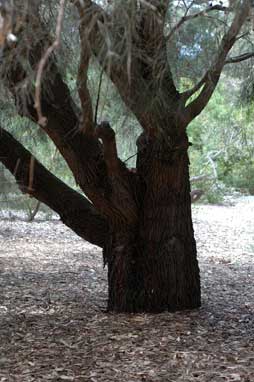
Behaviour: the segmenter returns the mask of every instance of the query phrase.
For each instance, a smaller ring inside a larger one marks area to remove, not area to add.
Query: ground
[[[208,382],[233,381],[254,382],[254,224],[254,197],[239,198],[234,206],[195,206],[193,212],[202,282],[202,309],[177,313],[125,315],[108,314],[104,311],[107,297],[106,271],[103,267],[100,249],[84,242],[58,221],[29,223],[18,221],[0,220],[0,382],[61,381],[92,381],[146,382],[187,381]]]

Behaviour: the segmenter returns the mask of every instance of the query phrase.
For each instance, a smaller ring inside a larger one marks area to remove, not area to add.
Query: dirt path
[[[11,381],[23,382],[38,381],[114,381],[135,382],[182,381],[217,382],[228,381],[254,382],[254,374],[254,198],[240,198],[236,205],[231,207],[211,206],[197,206],[193,211],[202,280],[203,306],[199,311],[153,315],[116,315],[103,313],[101,309],[106,306],[106,270],[103,270],[100,251],[95,247],[84,242],[58,221],[33,223],[0,221],[0,382]]]

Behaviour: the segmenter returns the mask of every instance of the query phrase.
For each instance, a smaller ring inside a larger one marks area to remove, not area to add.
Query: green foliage
[[[254,147],[253,142],[254,130],[252,122],[254,118],[253,105],[242,106],[237,102],[237,98],[232,96],[231,88],[233,80],[224,76],[208,105],[201,115],[192,122],[188,128],[189,139],[193,143],[190,149],[191,169],[191,176],[207,175],[208,179],[198,183],[198,188],[205,190],[205,196],[200,200],[212,203],[221,203],[227,190],[233,187],[254,194]],[[1,124],[6,128],[23,144],[52,172],[74,188],[76,187],[71,172],[59,153],[55,151],[54,145],[38,127],[24,118],[19,117],[11,107],[6,102],[2,101]],[[137,121],[124,105],[114,87],[107,77],[103,76],[97,120],[108,120],[115,130],[120,157],[124,160],[131,157],[126,163],[128,167],[135,167],[136,139],[140,133],[140,127]],[[5,193],[3,184],[0,180],[1,207],[27,211],[27,217],[33,211],[36,202],[26,196],[20,194],[12,177],[5,172]],[[98,95],[98,80],[100,73],[100,69],[95,63],[91,68],[89,74],[89,85],[95,106]],[[66,80],[71,89],[75,90],[75,81],[71,71],[66,71]],[[190,86],[189,78],[183,78],[182,82]],[[12,193],[12,197],[7,197],[6,190]],[[236,80],[233,87],[238,88],[239,84]],[[44,210],[45,206],[39,207]]]
[[[2,112],[0,115],[0,124],[7,130],[30,151],[31,151],[40,162],[53,173],[71,186],[75,188],[75,184],[71,172],[52,142],[41,130],[39,127],[28,120],[17,115],[15,110],[11,103],[7,102],[2,99],[0,102]],[[36,206],[37,202],[36,200],[21,193],[12,175],[0,165],[0,211],[9,211],[9,217],[11,218],[15,216],[15,212],[11,211],[24,211],[27,219],[29,220]],[[40,210],[48,217],[52,217],[52,211],[46,206],[41,203]]]
[[[193,143],[190,149],[191,167],[191,176],[208,175],[209,179],[199,183],[198,187],[204,189],[206,201],[213,203],[220,203],[227,188],[234,187],[254,193],[254,153],[253,140],[254,130],[252,123],[254,117],[252,107],[249,103],[253,96],[253,81],[249,81],[246,87],[250,95],[247,99],[248,105],[240,106],[236,96],[241,87],[242,74],[238,73],[237,80],[233,79],[232,69],[228,68],[225,72],[218,87],[208,105],[199,117],[194,120],[188,128],[189,139]],[[225,31],[225,24],[231,16],[217,11],[212,17],[199,17],[185,23],[176,32],[168,43],[169,61],[180,92],[189,89],[201,78],[213,60],[218,48],[221,37]],[[140,125],[123,103],[113,84],[105,74],[102,77],[102,85],[99,91],[101,68],[92,58],[88,75],[88,86],[92,98],[93,110],[96,111],[96,103],[99,95],[99,103],[97,121],[107,120],[115,130],[119,155],[124,161],[130,158],[126,163],[129,168],[135,166],[136,140],[140,132]],[[72,187],[77,188],[71,172],[59,153],[55,151],[53,143],[37,126],[26,119],[18,116],[8,96],[0,88],[0,124],[7,129],[45,165],[52,172]],[[76,78],[79,59],[79,46],[78,17],[73,7],[67,7],[63,25],[61,53],[56,55],[60,58],[58,63],[71,92],[73,98],[78,106],[79,100],[77,93]],[[0,193],[6,194],[6,190],[19,196],[14,198],[19,205],[29,211],[34,207],[34,201],[18,194],[17,187],[13,185],[13,178],[7,175],[7,182],[4,187],[0,180]],[[188,2],[172,3],[165,27],[166,35],[185,13]],[[55,20],[57,13],[56,3],[51,2],[51,7],[42,8],[43,18],[51,30],[55,33]],[[195,13],[204,8],[204,1],[193,2],[190,12]],[[236,44],[233,55],[243,51],[247,43],[245,38]],[[114,6],[124,6],[129,10],[129,2],[117,1]],[[247,79],[251,77],[244,74]]]
[[[254,117],[251,106],[240,106],[237,100],[230,91],[233,79],[229,83],[225,77],[218,87],[208,105],[201,115],[192,122],[188,129],[189,136],[192,146],[190,150],[191,166],[191,175],[206,174],[213,177],[217,188],[213,189],[208,185],[206,194],[209,202],[214,202],[214,197],[220,199],[226,191],[225,186],[229,188],[232,187],[252,193],[254,189],[254,146],[253,142],[254,130],[252,122]]]
[[[66,164],[61,155],[55,148],[54,144],[38,126],[27,119],[18,116],[12,102],[3,96],[0,100],[2,113],[0,115],[0,124],[7,130],[30,151],[32,152],[41,163],[58,177],[72,187],[78,190],[69,167]],[[111,81],[105,76],[102,77],[102,86],[100,91],[98,113],[97,118],[98,122],[102,120],[108,120],[116,133],[117,144],[120,157],[125,160],[131,157],[125,164],[130,167],[135,167],[136,140],[140,132],[140,127],[137,121],[122,102],[120,97]],[[5,182],[0,177],[0,210],[18,211],[20,210],[25,211],[28,220],[32,212],[36,206],[36,200],[20,193],[13,177],[5,170]],[[94,109],[97,101],[99,88],[99,79],[101,72],[100,67],[94,62],[89,71],[89,88],[92,98]],[[76,82],[75,78],[76,62],[65,70],[65,79],[76,102],[78,103],[79,99],[76,93]],[[39,209],[50,216],[50,210],[42,204]]]

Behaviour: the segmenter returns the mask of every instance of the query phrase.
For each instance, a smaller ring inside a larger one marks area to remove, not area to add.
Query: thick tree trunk
[[[199,271],[196,253],[196,247],[191,216],[191,204],[188,165],[189,165],[186,147],[181,147],[177,150],[172,151],[171,158],[162,158],[158,149],[153,144],[149,144],[143,152],[142,157],[138,162],[137,175],[140,181],[140,208],[139,225],[135,227],[129,227],[113,234],[109,246],[105,249],[108,263],[109,302],[108,309],[120,312],[150,312],[171,311],[196,308],[200,306],[200,286]]]
[[[40,104],[35,110],[31,69],[37,74],[38,66],[53,41],[44,24],[40,22],[38,8],[27,7],[26,13],[19,17],[20,8],[15,7],[13,24],[18,35],[17,49],[5,47],[4,65],[1,76],[6,86],[13,95],[19,113],[35,121],[41,118],[39,108],[47,119],[42,128],[55,144],[71,169],[77,183],[87,196],[91,203],[58,180],[50,173],[5,132],[0,139],[0,160],[14,174],[22,190],[46,203],[60,215],[63,222],[84,238],[104,248],[105,259],[108,263],[109,295],[109,310],[126,312],[175,310],[198,307],[200,303],[200,285],[195,243],[191,217],[191,207],[187,149],[188,145],[187,138],[183,135],[188,123],[200,113],[208,102],[218,81],[228,53],[236,40],[241,27],[249,13],[249,1],[244,2],[236,13],[231,25],[223,38],[215,61],[203,78],[193,89],[181,94],[177,91],[168,62],[168,44],[164,35],[164,24],[168,6],[161,7],[161,2],[153,1],[154,5],[150,8],[143,4],[138,7],[133,20],[132,7],[126,7],[125,15],[132,20],[133,32],[131,56],[124,53],[123,46],[119,41],[125,41],[127,17],[121,19],[122,9],[117,6],[110,15],[92,1],[76,2],[80,14],[81,52],[78,80],[78,88],[82,109],[82,119],[73,103],[69,89],[63,80],[53,54],[48,60],[44,70]],[[117,88],[125,104],[135,115],[146,135],[140,144],[136,174],[131,177],[124,165],[118,158],[114,134],[111,128],[104,123],[95,129],[92,108],[92,102],[87,86],[87,77],[90,55],[94,54]],[[22,34],[29,26],[29,33],[34,39],[22,49]],[[108,39],[112,42],[111,50],[114,54],[108,54]],[[191,96],[200,90],[199,95],[189,102]],[[2,46],[7,38],[6,33],[2,40]]]

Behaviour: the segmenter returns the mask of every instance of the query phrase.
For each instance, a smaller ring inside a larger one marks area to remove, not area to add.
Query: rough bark
[[[148,172],[143,169],[144,184],[146,189],[143,207],[144,214],[141,229],[141,236],[144,243],[146,256],[145,279],[145,288],[148,300],[152,310],[157,310],[159,305],[162,310],[176,310],[200,307],[200,293],[199,270],[196,255],[196,247],[191,216],[191,207],[189,173],[188,168],[189,164],[187,152],[188,144],[187,137],[186,136],[179,146],[171,152],[171,157],[162,157],[155,141],[147,145],[147,155],[145,169],[150,162],[150,168]]]
[[[57,178],[33,157],[31,153],[27,150],[6,131],[0,127],[0,160],[4,165],[14,176],[22,192],[26,193],[49,206],[53,210],[58,213],[62,221],[76,233],[84,239],[98,246],[103,247],[105,243],[108,232],[108,223],[96,211],[90,202],[80,194],[69,187]]]
[[[139,199],[139,219],[138,226],[132,226],[112,234],[107,254],[108,264],[109,299],[109,309],[117,311],[138,312],[146,311],[157,312],[166,310],[171,311],[196,308],[200,306],[200,284],[195,242],[191,216],[191,207],[189,173],[188,168],[189,164],[187,152],[188,142],[185,135],[178,144],[178,149],[172,150],[170,154],[165,152],[158,141],[149,139],[143,135],[139,143],[141,147],[139,155],[136,175],[139,179],[140,186]]]

